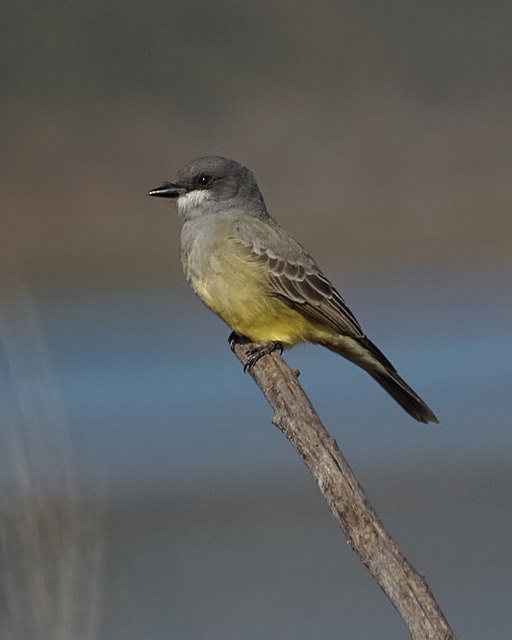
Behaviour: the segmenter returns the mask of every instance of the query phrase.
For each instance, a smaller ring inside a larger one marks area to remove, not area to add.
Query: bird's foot
[[[249,371],[260,358],[271,353],[276,350],[279,350],[281,355],[283,351],[283,345],[279,342],[275,341],[259,345],[251,349],[247,352],[247,361],[244,366],[244,372]],[[251,343],[250,339],[233,331],[228,338],[228,343],[230,348],[234,353],[236,344],[242,344]]]
[[[230,348],[234,353],[236,344],[240,344],[249,343],[250,341],[249,339],[242,335],[238,334],[234,331],[232,331],[229,336],[228,339],[228,343]]]
[[[283,351],[283,345],[279,342],[274,341],[253,348],[248,351],[247,356],[247,361],[244,366],[244,372],[250,371],[256,362],[262,357],[271,353],[276,350],[279,350],[281,355]]]

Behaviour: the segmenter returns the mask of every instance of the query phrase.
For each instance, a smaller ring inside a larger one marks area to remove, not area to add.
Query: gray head
[[[225,213],[242,211],[247,214],[262,217],[267,216],[266,207],[252,172],[244,166],[237,162],[220,156],[204,156],[191,161],[180,170],[174,182],[166,182],[149,192],[149,195],[177,199],[179,212],[186,219],[209,213]]]

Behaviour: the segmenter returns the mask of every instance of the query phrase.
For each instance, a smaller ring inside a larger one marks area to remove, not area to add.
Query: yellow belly
[[[272,294],[268,282],[265,265],[259,260],[249,258],[246,249],[228,241],[216,250],[211,250],[199,269],[189,270],[187,276],[194,290],[204,303],[226,323],[231,329],[257,343],[278,342],[289,346],[305,341],[317,341],[332,335],[332,331],[310,320]]]

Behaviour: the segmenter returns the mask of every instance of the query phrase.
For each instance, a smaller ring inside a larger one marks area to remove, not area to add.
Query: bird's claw
[[[232,352],[235,352],[235,346],[239,340],[239,336],[233,330],[229,335],[228,339],[228,343],[230,348]]]
[[[247,356],[247,360],[244,366],[244,372],[250,371],[256,362],[262,357],[271,353],[278,349],[281,355],[283,352],[283,347],[282,343],[275,341],[261,345],[259,345],[249,350],[246,355]],[[228,343],[230,348],[234,353],[236,344],[251,342],[250,340],[244,336],[240,335],[233,331],[228,338]]]
[[[250,371],[252,368],[260,358],[271,353],[278,349],[281,355],[283,352],[283,345],[279,342],[270,342],[253,348],[247,352],[247,360],[244,366],[244,372]]]

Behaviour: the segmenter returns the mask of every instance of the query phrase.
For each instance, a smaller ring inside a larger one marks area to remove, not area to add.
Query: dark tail
[[[438,423],[438,419],[426,404],[396,372],[386,372],[385,374],[368,371],[377,383],[387,391],[406,412],[419,422],[427,423],[431,422]]]
[[[427,405],[399,375],[391,363],[377,347],[366,337],[349,339],[352,343],[352,348],[347,348],[348,344],[331,344],[323,343],[327,348],[343,356],[367,371],[378,384],[387,391],[402,408],[417,421],[425,423],[433,422],[438,423],[438,419]],[[358,345],[361,349],[353,349],[354,343]]]

